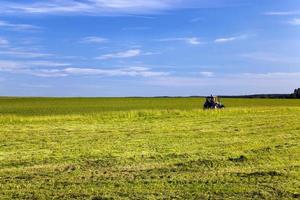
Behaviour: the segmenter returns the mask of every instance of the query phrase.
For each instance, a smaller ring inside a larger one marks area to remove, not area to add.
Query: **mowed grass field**
[[[240,99],[224,99],[223,103],[228,107],[224,110],[212,111],[201,110],[204,99],[196,98],[0,98],[0,199],[161,199],[300,199],[300,100]]]

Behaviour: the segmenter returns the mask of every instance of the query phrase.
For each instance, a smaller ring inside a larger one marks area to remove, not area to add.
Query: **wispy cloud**
[[[181,0],[130,0],[80,0],[82,1],[74,0],[59,0],[61,1],[46,0],[42,1],[34,0],[27,2],[2,2],[0,6],[0,13],[13,15],[18,14],[29,14],[33,15],[44,14],[74,14],[97,15],[124,15],[147,14],[153,14],[175,9],[212,7],[226,6],[230,3],[227,3],[223,0],[215,1],[200,0],[202,1],[188,0],[183,1]]]
[[[248,35],[239,35],[241,36],[227,37],[219,38],[215,39],[215,41],[213,42],[218,43],[224,43],[233,42],[233,41],[246,39],[250,36]]]
[[[66,73],[72,75],[91,75],[110,76],[139,76],[146,77],[161,76],[165,76],[169,74],[165,72],[157,72],[150,70],[152,69],[141,67],[127,67],[129,68],[113,69],[105,69],[85,68],[67,68],[63,71]]]
[[[55,77],[78,76],[106,76],[110,77],[115,76],[121,76],[144,77],[149,77],[166,76],[170,74],[167,72],[157,71],[153,71],[152,69],[145,67],[138,67],[140,66],[108,69],[99,68],[83,67],[73,67],[72,64],[52,61],[46,60],[24,61],[0,60],[0,71],[3,71],[12,73],[27,74],[42,77]]]
[[[168,38],[160,39],[159,41],[163,42],[167,42],[178,41],[184,42],[191,45],[197,45],[201,44],[201,42],[199,38],[195,37],[181,37],[183,38],[179,37],[181,38]]]
[[[107,38],[92,36],[88,37],[86,37],[81,40],[82,43],[93,43],[97,44],[106,43],[109,41]]]
[[[279,11],[275,12],[269,12],[263,13],[264,15],[275,16],[295,16],[300,15],[300,11]],[[292,19],[288,21],[286,22],[291,25],[298,26],[300,25],[300,18],[298,17],[293,19]]]
[[[72,65],[69,63],[57,62],[51,61],[47,61],[43,60],[44,61],[34,61],[26,62],[25,64],[29,66],[38,67],[64,67]]]
[[[218,88],[230,87],[228,88],[239,86],[238,88],[240,89],[239,94],[244,93],[248,93],[249,95],[249,90],[245,91],[244,92],[244,88],[253,88],[258,87],[261,89],[266,89],[266,93],[270,93],[270,88],[281,88],[281,86],[289,85],[286,87],[290,87],[292,85],[296,86],[300,77],[300,72],[269,72],[265,73],[243,73],[221,74],[215,74],[214,77],[196,76],[173,76],[157,77],[146,82],[151,85],[173,87],[184,87],[198,87],[209,88],[209,92],[214,91],[218,91]],[[233,89],[229,91],[234,91]]]
[[[130,30],[137,31],[149,30],[152,28],[150,27],[142,26],[140,27],[127,27],[122,29],[122,30],[127,31],[132,31]]]
[[[249,53],[241,54],[240,56],[244,58],[253,60],[266,62],[286,64],[300,64],[300,58],[296,56],[286,55],[279,54],[266,52],[253,52]]]
[[[110,77],[117,76],[145,77],[151,77],[166,76],[170,74],[167,72],[157,71],[153,71],[152,69],[144,67],[131,67],[108,69],[104,69],[84,67],[77,67],[55,68],[53,69],[52,67],[61,67],[69,65],[65,63],[58,63],[47,61],[25,62],[4,60],[0,60],[0,71],[23,74],[27,74],[42,77],[55,77],[78,76],[106,76]],[[46,68],[41,68],[41,66],[46,67]],[[51,67],[52,68],[47,68],[47,67]]]
[[[300,15],[300,11],[273,11],[271,12],[267,12],[263,13],[264,15],[273,16],[283,16],[296,15]]]
[[[15,31],[36,31],[41,29],[40,27],[28,24],[17,24],[11,23],[7,21],[0,20],[0,27],[4,29],[7,29]]]
[[[20,71],[21,73],[26,74],[32,75],[35,76],[48,78],[53,77],[67,77],[68,75],[64,70],[58,69],[43,69],[39,70],[33,69],[29,69],[25,71]],[[18,71],[15,72],[18,73]]]
[[[3,38],[0,37],[0,47],[2,46],[6,46],[10,43],[9,42],[7,39]]]
[[[236,39],[236,37],[230,37],[228,38],[219,38],[215,40],[215,43],[225,43],[233,41],[237,40]]]
[[[195,23],[205,20],[203,18],[199,17],[195,18],[194,18],[190,20],[190,23]]]
[[[33,84],[21,84],[21,87],[28,88],[40,88],[45,89],[53,87],[52,85],[40,84],[35,84],[37,85]]]
[[[66,67],[72,65],[69,63],[57,62],[45,60],[26,61],[20,61],[4,60],[0,60],[0,70],[5,71],[24,71],[25,69],[29,70],[30,69],[36,69],[51,68],[62,67]]]
[[[288,22],[290,25],[299,26],[300,26],[300,18],[295,18],[293,19]]]
[[[26,58],[35,58],[46,57],[53,56],[53,54],[44,53],[29,51],[21,49],[15,48],[7,48],[9,49],[2,50],[0,51],[0,55],[4,55],[13,57]]]
[[[143,52],[139,49],[131,49],[133,50],[129,50],[121,52],[112,53],[103,55],[99,57],[96,57],[96,59],[102,60],[118,58],[130,58],[140,56],[142,53]]]
[[[215,75],[215,73],[214,72],[204,71],[199,73],[201,74],[200,75],[204,76],[205,77],[214,77]]]
[[[242,75],[246,77],[253,78],[284,78],[288,77],[292,78],[299,77],[300,79],[300,72],[269,72],[267,73],[243,73]]]
[[[0,70],[3,71],[9,71],[13,70],[20,69],[24,68],[25,66],[20,63],[15,61],[5,60],[0,60]]]

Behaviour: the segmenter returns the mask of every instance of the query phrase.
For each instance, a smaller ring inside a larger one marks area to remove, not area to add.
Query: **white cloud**
[[[133,30],[136,31],[148,30],[152,28],[150,27],[143,26],[145,27],[140,26],[142,27],[127,27],[122,29],[122,30],[129,31]]]
[[[64,69],[64,71],[66,74],[75,75],[91,75],[110,76],[138,76],[147,77],[160,76],[164,76],[168,74],[168,73],[163,72],[159,72],[151,71],[150,69],[142,67],[128,67],[130,68],[112,69],[105,69],[85,68],[68,68]]]
[[[43,70],[31,71],[31,74],[36,76],[45,77],[63,77],[72,75],[76,75],[80,76],[84,75],[95,76],[104,76],[108,77],[117,76],[122,76],[143,77],[150,77],[165,76],[169,74],[165,72],[158,72],[149,70],[151,69],[141,68],[131,68],[111,69],[107,69],[87,68],[75,68],[69,67],[71,68],[67,68],[59,70],[55,69],[56,70]]]
[[[293,16],[300,15],[300,11],[281,11],[277,12],[268,12],[264,13],[264,15],[275,16]],[[300,18],[296,18],[289,20],[287,23],[291,25],[298,26],[300,25]]]
[[[199,18],[194,18],[190,20],[190,23],[195,23],[205,20],[203,18],[197,17]]]
[[[233,41],[246,39],[250,36],[248,35],[239,35],[241,36],[227,37],[219,38],[215,39],[215,41],[213,42],[218,43],[224,43],[233,42]]]
[[[230,37],[228,38],[219,38],[215,40],[215,43],[225,43],[233,41],[237,40],[236,39],[236,37]]]
[[[194,8],[215,7],[224,6],[228,6],[222,1],[212,1],[203,0],[205,1],[185,0],[126,0],[58,0],[46,0],[42,1],[36,0],[32,1],[19,3],[13,2],[2,2],[0,6],[0,14],[8,14],[12,15],[21,14],[29,14],[33,15],[44,14],[74,14],[97,15],[123,15],[146,14],[153,14],[175,9]]]
[[[82,43],[92,43],[99,44],[108,42],[109,40],[105,38],[101,37],[89,36],[91,37],[86,37],[81,40]]]
[[[278,77],[278,79],[282,78],[286,79],[284,78],[300,78],[300,72],[271,72],[267,73],[245,73],[241,74],[245,77],[252,78],[273,78],[277,79]]]
[[[10,42],[6,39],[0,37],[0,47],[3,46],[7,46],[9,43]]]
[[[288,22],[290,25],[300,26],[300,18],[295,18],[291,20]]]
[[[188,44],[194,45],[198,45],[202,43],[201,42],[199,38],[195,37],[185,37],[181,38],[169,38],[161,39],[158,41],[165,42],[178,41],[182,41]]]
[[[213,77],[215,75],[214,72],[210,72],[206,71],[204,72],[200,72],[201,75],[207,77]]]
[[[72,64],[68,63],[59,62],[47,61],[29,61],[31,62],[27,62],[25,63],[29,66],[38,67],[62,67],[69,66]]]
[[[284,16],[295,15],[299,15],[300,13],[300,11],[270,11],[272,12],[267,12],[263,13],[264,15],[273,16]]]
[[[133,50],[122,51],[124,52],[119,52],[108,54],[103,55],[99,57],[96,57],[96,59],[102,60],[118,58],[128,58],[140,56],[142,53],[143,52],[139,49],[131,49]]]
[[[40,30],[41,28],[37,26],[26,24],[20,24],[8,23],[10,22],[0,20],[0,27],[2,28],[6,28],[10,30],[17,31],[33,31]]]
[[[147,13],[154,12],[170,8],[172,4],[171,4],[170,0],[150,0],[146,1],[142,0],[135,0],[131,1],[123,0],[89,0],[78,2],[80,1],[71,0],[51,1],[47,1],[43,2],[34,1],[34,3],[5,3],[0,6],[0,10],[4,13],[13,14],[14,12],[28,14],[73,14],[77,13],[88,14],[109,15],[117,13],[120,14],[130,14]]]
[[[57,68],[53,69],[53,67],[58,67],[69,66],[69,64],[63,63],[58,63],[50,61],[33,61],[27,62],[3,60],[0,60],[0,71],[10,72],[11,73],[28,74],[41,77],[64,77],[73,75],[82,76],[82,75],[89,76],[110,76],[108,77],[116,76],[120,76],[143,77],[151,77],[166,76],[170,74],[168,72],[154,71],[149,68],[141,67],[113,68],[115,69],[103,69],[84,67],[71,67],[61,68],[57,69]],[[50,66],[52,68],[46,68]]]
[[[65,77],[69,75],[62,70],[54,69],[43,69],[41,70],[29,70],[21,72],[22,73],[28,74],[40,77]]]
[[[20,69],[24,68],[25,66],[18,62],[6,60],[0,60],[0,70],[5,71],[9,71],[13,70]]]
[[[195,45],[201,44],[200,40],[198,39],[200,38],[193,37],[192,38],[188,38],[187,37],[186,42],[190,44]]]
[[[70,63],[66,63],[50,61],[43,61],[39,60],[35,61],[20,61],[4,60],[0,60],[0,70],[10,71],[24,69],[32,69],[47,68],[52,67],[50,68],[59,67],[64,67],[72,65]]]
[[[31,3],[2,3],[0,7],[1,11],[0,13],[9,14],[15,14],[19,13],[28,14],[44,14],[65,13],[87,12],[91,11],[92,7],[87,3],[83,3],[72,0],[51,1],[47,0],[43,2],[41,2],[35,1]]]
[[[241,54],[240,56],[247,59],[256,60],[260,61],[277,63],[286,64],[299,64],[300,62],[300,58],[296,56],[294,57],[290,55],[285,55],[273,53],[267,52],[251,52],[253,53],[249,53]]]
[[[52,54],[44,53],[28,51],[19,49],[17,48],[11,48],[9,49],[8,49],[0,51],[0,55],[4,55],[13,57],[26,58],[33,58],[48,57],[54,55]]]
[[[145,56],[158,55],[162,53],[158,52],[145,52],[141,54]]]

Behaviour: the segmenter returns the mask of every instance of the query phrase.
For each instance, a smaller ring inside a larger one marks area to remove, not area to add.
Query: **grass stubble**
[[[201,109],[202,99],[192,98],[76,98],[69,99],[41,98],[1,98],[0,106],[0,199],[167,199],[300,199],[300,175],[300,100],[236,99],[224,99],[227,109],[215,111],[205,111]]]

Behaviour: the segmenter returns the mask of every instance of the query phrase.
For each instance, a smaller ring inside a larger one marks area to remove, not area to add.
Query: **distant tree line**
[[[300,88],[294,90],[294,93],[290,94],[263,94],[245,95],[237,95],[233,96],[233,95],[219,96],[219,97],[224,98],[258,98],[275,99],[294,99],[299,98],[300,100]],[[179,96],[158,96],[154,98],[187,98],[188,97]],[[188,96],[189,99],[190,98],[203,98],[206,96]]]
[[[257,94],[253,95],[237,96],[225,96],[223,97],[238,98],[279,98],[283,99],[300,98],[300,88],[294,90],[294,93],[290,94]]]
[[[300,88],[296,89],[295,89],[293,94],[291,94],[291,97],[294,98],[300,98]]]

